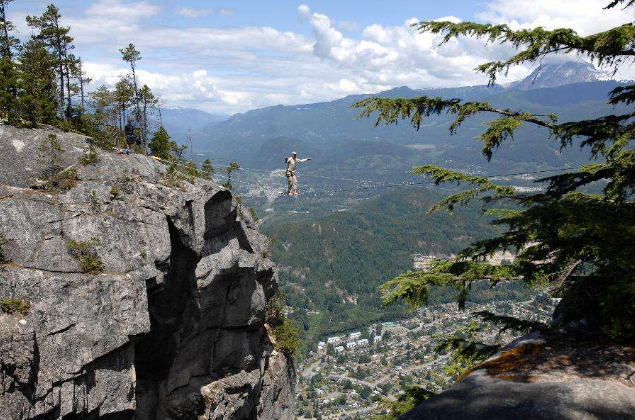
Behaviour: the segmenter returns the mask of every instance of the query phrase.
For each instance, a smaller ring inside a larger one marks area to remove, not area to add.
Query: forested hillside
[[[429,189],[419,188],[385,193],[367,200],[347,211],[317,211],[309,214],[281,212],[264,222],[261,230],[272,239],[271,258],[279,264],[282,289],[287,293],[288,302],[296,311],[293,316],[303,327],[309,342],[330,332],[336,332],[365,325],[374,320],[388,320],[408,314],[404,306],[382,308],[378,286],[398,274],[413,267],[413,254],[419,253],[446,256],[458,251],[474,240],[483,238],[494,233],[488,218],[475,208],[462,209],[451,215],[439,213],[427,214],[427,210],[442,196]],[[485,287],[473,297],[477,300],[498,297],[527,296],[528,289],[521,285],[512,289],[500,288],[492,291]],[[452,290],[436,293],[438,299],[450,301],[455,297]]]

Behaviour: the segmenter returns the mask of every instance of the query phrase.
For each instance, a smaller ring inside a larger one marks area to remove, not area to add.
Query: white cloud
[[[359,91],[369,90],[377,91],[371,87],[409,85],[415,87],[440,86],[452,86],[485,83],[487,79],[482,75],[474,73],[473,69],[482,62],[497,58],[504,51],[509,52],[503,47],[486,47],[477,41],[469,39],[453,40],[440,47],[440,37],[429,34],[421,34],[410,25],[419,19],[409,19],[401,25],[391,26],[372,24],[363,29],[360,39],[348,38],[336,28],[334,22],[326,15],[313,13],[309,20],[315,41],[313,48],[314,55],[364,79],[364,90],[360,87]],[[450,16],[443,19],[458,22],[459,18]]]
[[[309,18],[310,16],[311,10],[309,6],[305,4],[301,4],[303,5],[298,6],[297,10],[299,18]]]
[[[130,3],[125,3],[119,0],[101,0],[88,7],[85,14],[92,17],[130,20],[137,20],[144,17],[149,17],[158,14],[160,10],[159,6],[149,1],[142,1]]]
[[[610,2],[606,0],[533,0],[529,2],[525,0],[490,0],[485,7],[485,11],[477,14],[478,19],[494,23],[508,23],[515,29],[541,26],[550,29],[562,27],[573,28],[583,35],[587,35],[608,29],[612,27],[635,21],[635,9],[631,7],[627,8],[618,7],[608,10],[603,9]]]
[[[63,9],[64,24],[71,26],[79,54],[85,56],[86,68],[96,87],[101,83],[112,84],[128,69],[120,60],[118,49],[132,41],[143,54],[139,73],[141,80],[168,101],[168,106],[189,106],[212,111],[235,112],[276,104],[293,104],[332,100],[349,94],[372,93],[407,84],[414,88],[470,85],[486,83],[487,79],[472,69],[486,61],[508,58],[512,51],[508,45],[486,44],[470,38],[460,38],[439,47],[440,37],[418,33],[411,25],[419,20],[413,17],[398,25],[372,24],[364,26],[315,12],[304,3],[297,8],[298,19],[311,29],[310,36],[263,26],[209,26],[197,25],[171,26],[155,19],[168,10],[162,8],[163,2],[147,1],[99,0],[82,12],[66,14]],[[507,23],[518,28],[539,25],[550,27],[570,25],[584,33],[635,20],[631,10],[601,11],[606,0],[533,0],[489,0],[476,18],[482,21]],[[183,7],[177,13],[193,19],[207,13],[229,14],[230,10],[192,9]],[[521,66],[512,69],[508,78],[499,82],[525,77],[531,69]],[[459,22],[460,17],[446,16],[438,19]]]
[[[219,14],[225,16],[229,16],[233,15],[233,10],[225,8],[220,8],[218,11]]]
[[[194,19],[209,15],[209,14],[213,13],[213,9],[200,9],[186,8],[182,8],[178,10],[177,9],[177,13],[182,16]]]
[[[350,32],[355,32],[360,31],[361,27],[359,23],[352,21],[342,20],[340,21],[336,21],[336,25],[338,29],[343,31]]]

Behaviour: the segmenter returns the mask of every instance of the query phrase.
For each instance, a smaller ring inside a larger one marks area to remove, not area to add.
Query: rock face
[[[253,220],[224,188],[206,180],[168,182],[165,165],[142,155],[125,156],[99,151],[99,162],[85,166],[78,162],[88,149],[87,138],[79,135],[55,132],[64,151],[59,157],[60,166],[76,168],[78,181],[69,191],[53,193],[34,188],[47,164],[37,147],[52,131],[20,129],[0,125],[0,233],[4,239],[1,252],[9,262],[0,266],[0,299],[15,298],[31,302],[28,314],[0,314],[0,420],[29,419],[240,419],[292,419],[295,378],[294,361],[273,349],[265,324],[266,301],[277,291],[277,271],[266,255],[265,238],[257,232]],[[70,240],[93,244],[104,271],[88,275],[67,247]]]
[[[500,354],[482,364],[453,387],[428,400],[412,411],[402,416],[401,420],[635,420],[635,345],[594,344],[590,341],[573,339],[562,335],[551,336],[547,338],[532,334],[513,343]]]

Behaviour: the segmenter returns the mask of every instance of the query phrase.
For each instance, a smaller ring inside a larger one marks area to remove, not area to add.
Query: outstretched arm
[[[302,163],[313,160],[310,158],[306,158],[304,159],[298,159],[298,162]]]

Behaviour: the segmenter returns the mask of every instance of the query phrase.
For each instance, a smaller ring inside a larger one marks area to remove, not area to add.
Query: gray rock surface
[[[635,420],[635,346],[623,344],[597,343],[587,340],[575,340],[565,335],[543,337],[538,334],[530,334],[514,342],[500,353],[479,366],[462,380],[449,389],[426,401],[413,410],[400,417],[400,420]]]
[[[28,130],[0,125],[0,232],[6,241],[1,250],[10,263],[0,266],[0,299],[13,298],[28,300],[32,306],[26,315],[0,313],[0,420],[98,418],[117,419],[292,419],[295,380],[294,361],[273,349],[265,327],[265,303],[277,291],[277,272],[273,263],[265,257],[265,239],[256,229],[252,219],[224,188],[206,180],[182,181],[176,186],[165,181],[165,165],[141,155],[125,156],[99,151],[99,163],[84,166],[78,162],[89,146],[84,136],[47,130]],[[38,144],[53,132],[64,149],[61,166],[76,168],[79,182],[67,192],[55,193],[37,189],[46,164],[38,155]],[[68,240],[87,241],[99,240],[95,249],[105,269],[101,274],[83,274],[79,261],[68,253]]]

